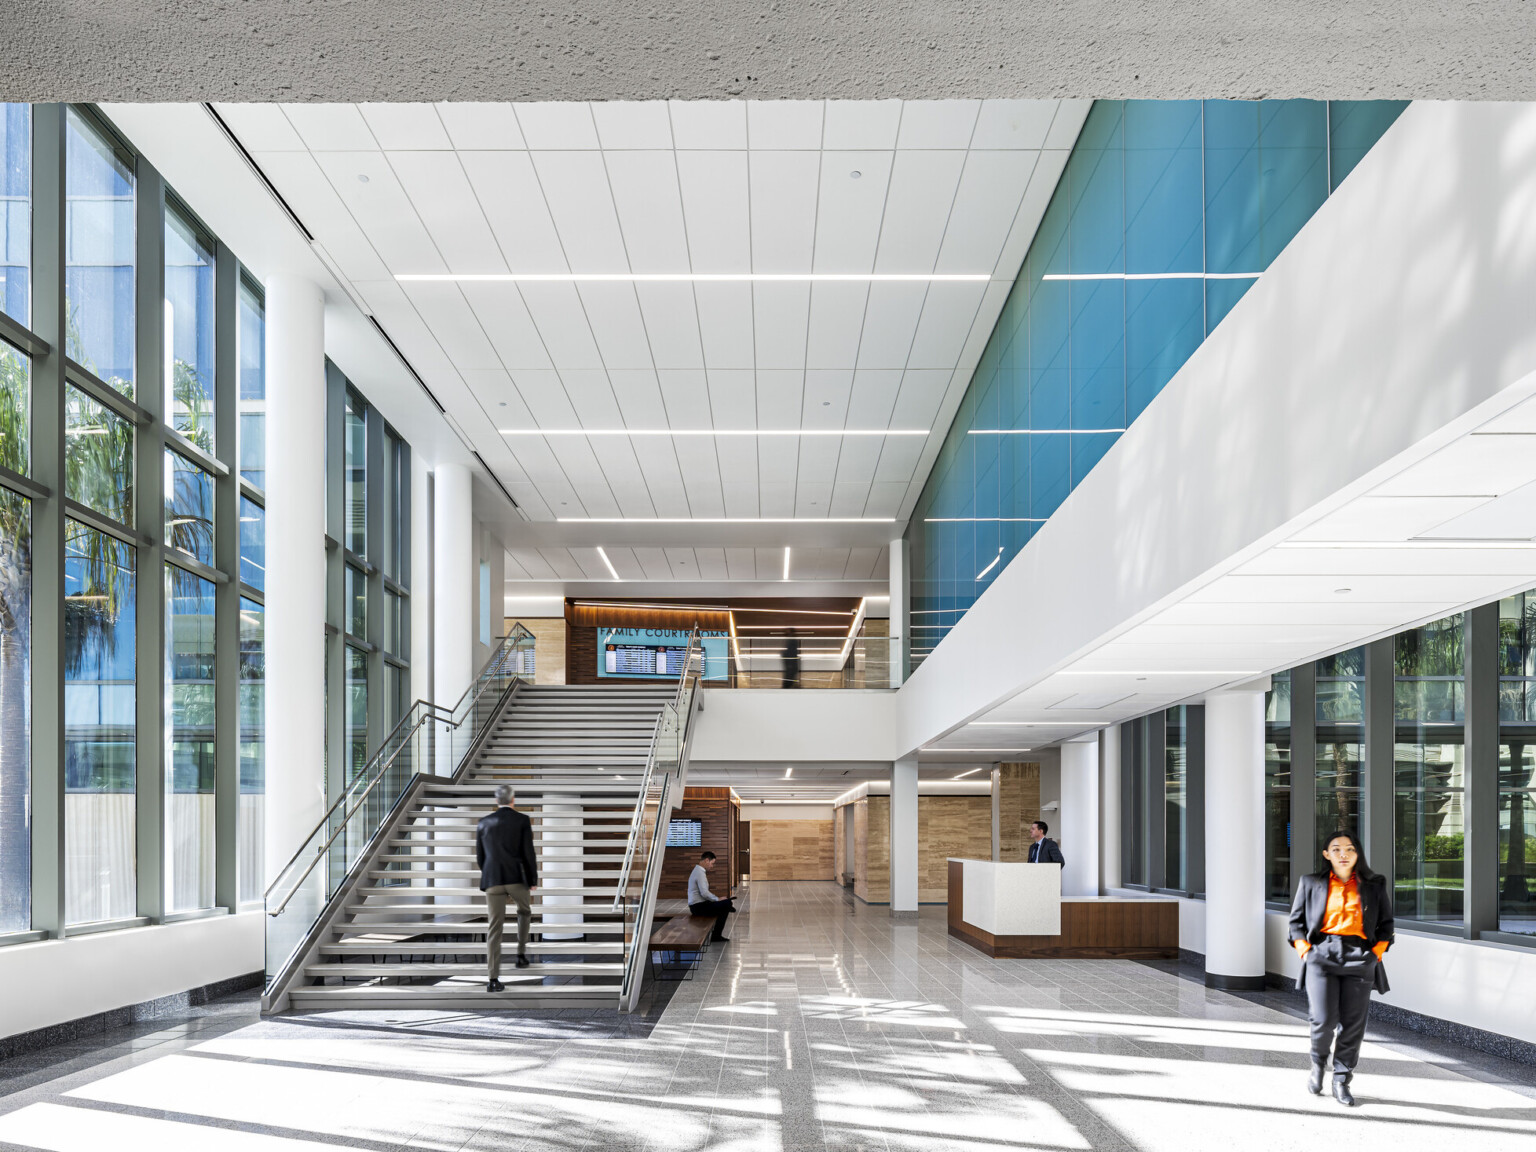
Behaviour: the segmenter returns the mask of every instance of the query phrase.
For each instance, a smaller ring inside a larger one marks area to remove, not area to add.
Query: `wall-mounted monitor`
[[[598,628],[597,633],[598,676],[604,678],[674,679],[680,675],[687,651],[689,632],[673,630],[625,630]],[[728,636],[720,634],[702,636],[703,675],[706,680],[723,679],[728,675],[727,648]]]
[[[667,847],[702,847],[702,821],[686,819],[672,819],[669,824],[666,843]]]

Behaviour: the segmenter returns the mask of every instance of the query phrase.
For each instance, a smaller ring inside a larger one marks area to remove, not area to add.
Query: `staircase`
[[[619,906],[620,877],[628,875],[631,895],[648,865],[637,853],[632,871],[625,873],[626,855],[664,710],[679,697],[678,685],[536,686],[518,682],[477,748],[453,777],[416,776],[376,835],[376,844],[355,865],[323,914],[283,989],[287,1004],[302,1011],[356,1006],[418,1008],[509,1006],[613,1007],[618,1005],[632,951],[645,949],[649,915],[643,902]],[[531,967],[518,970],[516,908],[509,906],[503,941],[502,992],[486,992],[487,915],[473,849],[477,820],[494,809],[494,790],[502,782],[515,787],[515,807],[531,816],[540,869],[528,950]],[[666,812],[657,815],[653,786],[650,832],[665,828]],[[673,762],[681,768],[681,738]]]

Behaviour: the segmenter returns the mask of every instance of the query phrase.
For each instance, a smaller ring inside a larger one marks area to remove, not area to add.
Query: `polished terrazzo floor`
[[[1245,998],[1207,990],[1172,967],[1113,961],[995,962],[946,937],[942,908],[925,908],[917,920],[894,920],[828,884],[757,884],[732,928],[733,942],[707,958],[696,980],[679,985],[666,1005],[638,1017],[350,1011],[256,1021],[250,997],[209,1006],[191,1020],[0,1063],[0,1145],[75,1151],[130,1148],[295,1152],[315,1148],[486,1150],[527,1149],[810,1150],[1142,1149],[1155,1152],[1347,1146],[1407,1152],[1475,1144],[1479,1152],[1536,1150],[1534,1070],[1374,1028],[1354,1088],[1362,1106],[1351,1111],[1305,1093],[1305,1025],[1288,993]]]

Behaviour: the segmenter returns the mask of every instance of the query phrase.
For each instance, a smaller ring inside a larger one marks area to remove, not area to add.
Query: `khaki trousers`
[[[526,884],[509,884],[489,887],[485,892],[489,915],[488,944],[488,977],[492,982],[498,978],[500,968],[503,931],[508,899],[514,901],[517,907],[518,927],[518,956],[524,956],[529,937],[531,920],[530,891]]]

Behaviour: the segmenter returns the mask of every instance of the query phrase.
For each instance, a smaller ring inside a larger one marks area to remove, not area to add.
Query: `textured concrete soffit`
[[[1529,66],[1529,46],[1536,41],[1536,4],[1505,0],[1415,0],[1383,5],[1343,5],[1325,0],[982,0],[783,0],[747,4],[725,0],[335,0],[11,0],[5,6],[0,96],[8,100],[197,101],[335,101],[1069,97],[1272,97],[1518,99],[1536,98],[1536,70]]]

